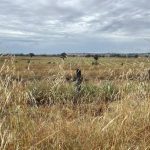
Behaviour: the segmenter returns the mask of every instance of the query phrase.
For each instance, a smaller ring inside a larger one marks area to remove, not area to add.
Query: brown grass
[[[92,65],[92,58],[67,58],[64,62],[59,58],[51,58],[33,57],[29,69],[27,61],[30,58],[20,57],[0,57],[0,63],[1,67],[0,72],[0,149],[6,149],[10,150],[19,149],[41,149],[45,150],[48,149],[69,149],[96,150],[101,149],[122,150],[133,149],[146,150],[150,149],[150,83],[147,77],[148,64],[148,60],[141,58],[135,59],[103,58],[99,59],[99,65],[96,66]],[[70,76],[71,80],[74,76],[74,72],[77,67],[81,68],[84,78],[81,93],[77,95],[74,89],[75,84],[72,80],[68,81],[66,80],[66,76]],[[78,105],[73,105],[73,100],[75,97],[78,101]],[[125,65],[121,65],[122,61]]]

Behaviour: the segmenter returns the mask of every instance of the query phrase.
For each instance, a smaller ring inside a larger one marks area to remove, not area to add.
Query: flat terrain
[[[69,149],[84,150],[91,149],[96,150],[100,149],[117,150],[125,150],[129,149],[148,150],[150,149],[150,68],[150,58],[99,58],[97,66],[93,63],[96,61],[92,58],[76,57],[69,57],[65,59],[50,57],[7,57],[1,56],[0,59],[0,149],[6,149],[10,150],[19,149],[37,149],[42,150],[57,149],[64,150]],[[81,86],[81,90],[77,93],[76,88],[76,71],[77,67],[81,70],[83,79]]]

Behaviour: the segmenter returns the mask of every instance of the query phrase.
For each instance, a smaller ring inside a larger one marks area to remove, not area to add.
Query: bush
[[[100,88],[94,85],[90,84],[85,84],[87,85],[83,85],[81,89],[81,91],[79,95],[79,100],[77,100],[81,102],[79,103],[92,103],[90,102],[96,101],[97,97],[98,97],[100,92]]]
[[[58,85],[54,83],[53,82],[49,83],[45,81],[40,81],[42,82],[36,82],[29,86],[28,94],[29,96],[28,104],[33,105],[31,106],[36,105],[38,106],[43,105],[51,105],[57,103],[65,103],[72,100],[72,98],[74,93],[73,89],[74,90],[72,86],[68,84],[69,85],[65,84],[65,85],[60,83]]]
[[[119,95],[119,90],[114,83],[108,82],[104,82],[102,85],[98,86],[90,84],[88,84],[84,86],[83,86],[80,97],[82,100],[80,101],[85,102],[92,102],[96,101],[105,102],[111,102],[115,100],[117,100],[117,99]]]
[[[44,82],[40,82],[38,83],[33,83],[33,84],[29,86],[29,90],[28,93],[29,97],[28,104],[33,105],[38,105],[36,106],[47,104],[53,103],[49,101],[51,101],[49,93],[49,88],[48,84],[42,83]]]
[[[90,84],[87,84],[83,86],[82,93],[84,93],[84,95],[89,95],[94,96],[94,97],[98,95],[100,91],[100,88],[94,85]]]
[[[119,92],[119,90],[113,83],[109,82],[105,82],[105,84],[104,82],[101,88],[101,96],[102,100],[107,101],[105,102],[110,102],[116,100],[118,96]]]

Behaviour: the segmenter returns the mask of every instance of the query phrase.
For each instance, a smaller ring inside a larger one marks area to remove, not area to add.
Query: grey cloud
[[[71,50],[71,46],[79,48],[86,47],[83,43],[91,43],[87,45],[87,49],[94,48],[101,47],[101,42],[109,43],[113,50],[113,42],[114,44],[114,49],[116,44],[120,45],[124,48],[128,40],[128,44],[133,48],[135,43],[135,49],[137,46],[134,41],[131,45],[132,38],[143,40],[140,47],[145,48],[145,44],[144,39],[150,39],[150,6],[148,0],[143,0],[139,1],[135,0],[81,0],[38,0],[34,1],[26,0],[1,0],[0,5],[0,39],[1,43],[5,43],[0,48],[8,47],[6,42],[14,42],[20,48],[22,44],[22,48],[29,47],[24,44],[30,43],[31,48],[36,46],[34,43],[36,42],[38,46],[42,49],[64,49],[68,46]],[[54,46],[60,43],[60,47]],[[107,50],[108,44],[104,44]],[[121,43],[117,43],[113,41],[122,42]],[[11,46],[18,47],[11,44]],[[95,47],[94,44],[99,46]],[[96,44],[93,42],[96,40]]]

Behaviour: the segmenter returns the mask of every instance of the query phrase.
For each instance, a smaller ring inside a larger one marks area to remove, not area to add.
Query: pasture
[[[150,150],[150,63],[150,58],[99,58],[97,66],[91,63],[94,62],[94,58],[74,57],[69,57],[65,59],[50,57],[7,57],[1,56],[0,59],[0,149],[13,150],[17,149],[21,150],[25,149],[48,150],[52,149],[65,150],[72,150],[70,149],[83,150],[125,150],[129,149],[146,150]],[[76,71],[77,67],[81,70],[83,79],[81,85],[81,89],[78,93],[76,90]],[[73,104],[74,100],[76,100],[76,104]]]

